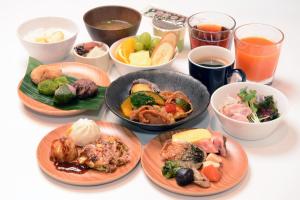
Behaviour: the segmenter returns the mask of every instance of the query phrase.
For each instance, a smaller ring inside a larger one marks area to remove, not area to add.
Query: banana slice
[[[175,49],[177,44],[178,39],[177,34],[173,33],[175,32],[170,32],[168,33],[162,37],[160,42],[163,43],[163,42],[167,42],[171,44]]]
[[[169,62],[173,57],[175,49],[169,42],[160,42],[154,50],[151,57],[151,64],[154,65],[160,65]]]

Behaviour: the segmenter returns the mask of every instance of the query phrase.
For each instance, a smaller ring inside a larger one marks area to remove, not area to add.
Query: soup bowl
[[[88,32],[93,40],[98,41],[104,42],[110,46],[116,41],[122,38],[130,36],[135,35],[140,25],[141,19],[141,13],[136,10],[128,7],[120,6],[100,6],[102,7],[97,7],[90,10],[85,13],[83,17],[84,22]],[[110,21],[113,20],[123,21],[128,23],[131,25],[128,27],[122,27],[118,28],[110,29],[103,27],[99,27],[100,22]]]

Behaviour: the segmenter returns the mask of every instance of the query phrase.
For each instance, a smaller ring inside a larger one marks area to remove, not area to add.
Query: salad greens
[[[269,121],[275,119],[279,117],[280,115],[277,108],[273,98],[273,96],[266,96],[265,98],[264,96],[264,101],[260,102],[258,105],[258,109],[257,114],[261,122]]]
[[[261,101],[257,100],[260,98],[258,98],[256,90],[249,90],[246,88],[242,88],[238,94],[238,95],[242,101],[248,105],[252,111],[251,115],[247,118],[251,121],[249,122],[254,122],[256,123],[269,121],[278,118],[280,115],[276,106],[276,104],[273,98],[273,96],[265,96]]]

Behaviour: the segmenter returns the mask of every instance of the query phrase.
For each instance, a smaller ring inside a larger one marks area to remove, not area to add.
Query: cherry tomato
[[[166,102],[165,107],[166,112],[171,113],[175,113],[176,111],[176,105],[172,103],[167,103]]]

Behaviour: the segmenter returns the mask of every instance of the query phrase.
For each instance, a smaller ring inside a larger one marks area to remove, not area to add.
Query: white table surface
[[[36,148],[43,136],[53,129],[67,122],[73,122],[82,117],[88,117],[96,120],[100,119],[120,123],[118,119],[104,107],[99,113],[86,113],[78,116],[61,118],[44,116],[34,112],[24,107],[17,96],[17,86],[25,72],[28,55],[19,42],[16,36],[16,30],[19,24],[25,20],[36,17],[45,16],[59,16],[73,19],[81,29],[76,42],[86,41],[90,40],[82,19],[83,14],[91,8],[107,4],[119,4],[129,6],[141,10],[150,4],[180,13],[188,16],[199,11],[212,10],[228,13],[236,19],[238,25],[251,22],[260,22],[274,25],[282,29],[286,36],[273,86],[285,93],[290,101],[290,111],[284,122],[273,135],[263,140],[251,142],[236,140],[241,143],[247,153],[249,160],[249,171],[246,177],[238,186],[224,193],[198,199],[299,199],[300,193],[299,185],[300,171],[300,152],[299,137],[300,123],[299,118],[300,112],[300,80],[299,76],[300,36],[299,20],[300,16],[300,1],[292,0],[277,1],[273,0],[230,1],[210,1],[206,0],[188,1],[175,0],[171,1],[158,0],[148,1],[125,1],[77,0],[27,1],[5,0],[0,3],[0,23],[1,31],[0,35],[1,69],[0,79],[1,83],[0,111],[1,121],[0,169],[1,199],[104,199],[195,199],[191,197],[187,197],[171,193],[153,184],[144,174],[140,164],[129,174],[125,177],[112,183],[98,186],[86,187],[70,186],[54,180],[46,175],[39,169],[36,158]],[[210,127],[223,130],[209,107],[209,114],[201,121],[187,125],[191,127]],[[188,62],[186,56],[189,49],[188,40],[186,36],[185,49],[173,65],[174,70],[188,73]],[[148,134],[140,130],[137,134],[144,145],[156,134]],[[149,21],[144,19],[138,32],[152,31]],[[109,77],[113,80],[118,76],[113,67]]]

